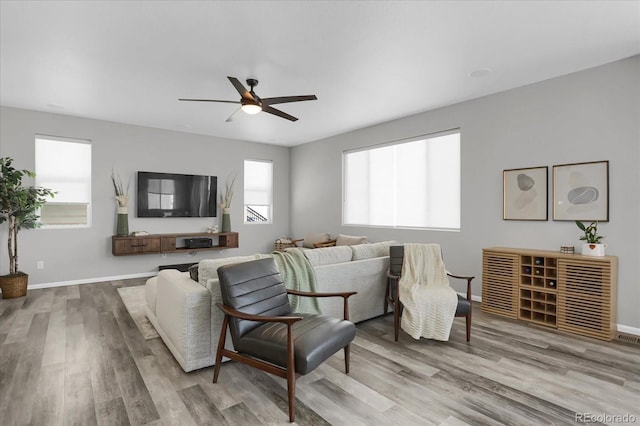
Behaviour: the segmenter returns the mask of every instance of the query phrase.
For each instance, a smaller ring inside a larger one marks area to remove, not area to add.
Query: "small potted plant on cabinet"
[[[600,242],[605,237],[597,234],[598,221],[593,222],[587,226],[580,221],[575,221],[576,224],[585,234],[579,238],[581,241],[585,241],[582,245],[582,254],[589,256],[604,256],[607,245]]]
[[[54,197],[54,192],[48,189],[33,186],[25,187],[22,183],[23,177],[35,177],[34,173],[27,170],[16,170],[12,165],[13,159],[4,156],[0,161],[0,224],[6,221],[8,225],[8,240],[9,274],[0,276],[0,286],[4,298],[22,297],[27,293],[28,275],[18,270],[18,247],[17,240],[18,232],[22,229],[32,229],[40,226],[39,217],[37,213],[39,208],[43,206],[47,197]]]

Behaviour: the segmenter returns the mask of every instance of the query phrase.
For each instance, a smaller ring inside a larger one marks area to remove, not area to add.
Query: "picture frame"
[[[540,166],[531,168],[509,169],[503,170],[503,220],[521,220],[544,221],[548,220],[548,166]]]
[[[553,221],[592,221],[609,222],[609,161],[596,161],[580,163],[553,165]]]

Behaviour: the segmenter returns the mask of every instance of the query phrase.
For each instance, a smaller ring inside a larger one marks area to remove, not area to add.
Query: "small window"
[[[35,139],[35,154],[36,185],[48,188],[58,193],[51,199],[41,208],[40,219],[43,227],[86,227],[90,225],[91,209],[91,145],[89,141],[37,135]]]
[[[273,163],[270,161],[256,160],[244,160],[244,205],[245,223],[272,223],[272,204],[273,182]]]
[[[347,225],[456,230],[460,230],[460,133],[456,131],[426,136],[355,151],[348,151],[343,154],[343,224]]]

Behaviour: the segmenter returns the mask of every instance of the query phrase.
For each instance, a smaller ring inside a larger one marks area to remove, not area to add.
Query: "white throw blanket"
[[[401,276],[399,283],[399,298],[404,307],[401,325],[403,330],[416,340],[422,337],[444,341],[448,340],[458,301],[456,292],[450,287],[445,268],[441,255],[441,247],[437,244],[404,244],[404,257]]]

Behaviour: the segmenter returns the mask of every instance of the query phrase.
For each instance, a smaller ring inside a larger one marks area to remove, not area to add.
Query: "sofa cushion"
[[[312,266],[316,266],[339,263],[350,262],[352,258],[352,252],[351,247],[347,246],[338,247],[332,247],[320,248],[312,250],[305,250],[304,253]]]
[[[379,257],[389,256],[389,246],[394,245],[400,244],[396,241],[392,240],[382,242],[366,244],[355,245],[351,246],[353,254],[352,259],[353,261]]]
[[[309,233],[305,235],[303,243],[303,247],[310,248],[314,248],[314,243],[329,241],[331,236],[327,233]]]
[[[354,245],[363,244],[367,242],[367,236],[354,236],[339,234],[336,240],[336,246],[349,246]]]
[[[198,282],[202,285],[206,287],[209,280],[214,279],[218,279],[218,274],[217,269],[221,266],[229,264],[245,262],[259,258],[255,255],[251,255],[249,256],[239,256],[216,259],[206,259],[201,261],[198,265]]]

